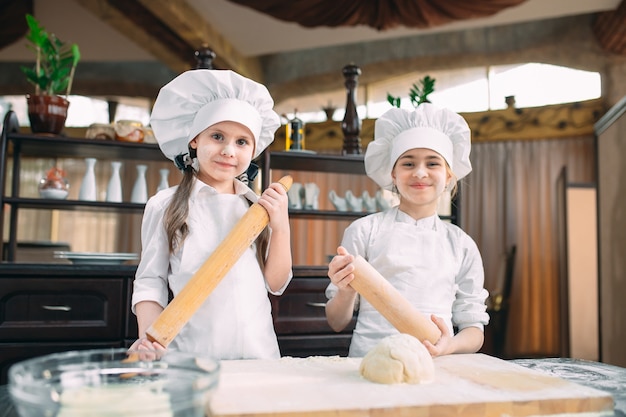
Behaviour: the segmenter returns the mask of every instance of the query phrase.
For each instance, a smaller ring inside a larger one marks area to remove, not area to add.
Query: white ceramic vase
[[[294,182],[290,188],[287,192],[289,207],[290,209],[294,209],[299,210],[303,208],[304,186],[300,183]]]
[[[348,211],[348,205],[346,199],[338,196],[336,192],[333,190],[331,190],[328,195],[331,202],[335,207],[337,211],[339,211],[343,212]]]
[[[109,202],[122,202],[122,186],[121,182],[120,171],[122,163],[119,161],[111,161],[111,176],[109,180],[107,188],[106,201]]]
[[[157,192],[169,188],[168,175],[169,177],[169,169],[159,169],[160,179],[160,181],[157,187]]]
[[[361,197],[357,197],[351,190],[347,190],[345,194],[345,199],[348,206],[348,210],[354,212],[361,212],[363,209],[363,200]]]
[[[131,195],[131,202],[141,204],[146,203],[148,198],[146,177],[147,165],[136,165],[137,173],[137,177],[132,190]]]
[[[305,201],[304,205],[304,209],[311,210],[318,210],[319,208],[318,198],[320,191],[319,186],[315,183],[305,183],[304,186],[304,195],[305,193],[304,201]]]
[[[95,174],[95,165],[97,161],[95,158],[85,158],[86,169],[81,185],[78,196],[79,200],[90,201],[96,201],[97,191],[96,181]]]
[[[362,194],[361,199],[362,197],[363,205],[365,211],[372,213],[377,211],[377,202],[375,196],[370,196],[369,192],[366,189]]]

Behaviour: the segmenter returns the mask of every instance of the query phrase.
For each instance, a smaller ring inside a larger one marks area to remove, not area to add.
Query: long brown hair
[[[169,253],[173,254],[178,247],[181,247],[189,232],[187,220],[189,209],[189,201],[193,188],[194,181],[197,176],[196,172],[192,166],[186,166],[183,171],[183,177],[165,212],[164,219],[164,225],[168,240]],[[256,254],[262,270],[264,266],[269,242],[269,230],[267,226],[256,239]]]

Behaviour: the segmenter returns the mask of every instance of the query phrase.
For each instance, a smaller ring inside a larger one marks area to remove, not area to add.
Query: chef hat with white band
[[[364,159],[367,175],[383,188],[392,191],[393,183],[391,173],[398,158],[408,150],[416,148],[427,148],[438,152],[446,161],[458,180],[467,175],[472,169],[469,157],[471,145],[470,140],[470,128],[462,116],[448,109],[439,108],[429,103],[422,103],[414,110],[395,108],[389,110],[375,121],[375,140],[368,145]]]
[[[188,143],[207,128],[219,122],[228,121],[238,122],[251,130],[255,140],[254,159],[274,140],[274,133],[280,125],[280,119],[277,113],[273,111],[274,101],[265,86],[229,70],[217,70],[195,69],[183,73],[161,88],[153,107],[150,123],[160,147],[165,156],[176,162],[176,158],[188,154]]]

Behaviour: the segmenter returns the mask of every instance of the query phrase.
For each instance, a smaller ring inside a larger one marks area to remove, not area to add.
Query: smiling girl
[[[489,319],[485,303],[487,292],[483,287],[484,279],[482,260],[475,242],[457,226],[442,221],[437,214],[438,201],[446,190],[456,191],[456,182],[470,172],[470,130],[464,119],[454,112],[424,102],[413,111],[393,108],[377,119],[375,126],[375,140],[368,145],[365,156],[365,171],[378,185],[399,195],[399,206],[355,220],[346,230],[337,254],[330,262],[328,274],[331,281],[326,291],[329,300],[326,306],[327,321],[335,331],[342,331],[352,319],[354,311],[358,309],[357,323],[352,338],[349,355],[359,357],[365,355],[384,338],[398,332],[391,324],[349,285],[354,278],[354,256],[359,255],[365,259],[422,313],[428,314],[443,334],[437,343],[423,342],[432,356],[477,352],[483,344],[483,330]]]
[[[251,204],[258,202],[269,214],[269,226],[238,260],[168,347],[172,349],[205,354],[219,359],[278,358],[280,354],[273,326],[268,292],[281,295],[291,279],[291,256],[287,196],[284,188],[278,183],[271,184],[259,197],[237,177],[247,171],[252,159],[258,156],[274,139],[274,133],[280,124],[279,117],[273,110],[273,100],[264,86],[230,71],[222,70],[193,70],[182,74],[161,89],[151,116],[151,124],[162,152],[184,173],[180,185],[159,192],[147,202],[142,224],[142,252],[134,283],[132,310],[137,315],[139,338],[130,349],[164,349],[146,339],[145,332],[168,304],[168,289],[175,297],[246,212]]]

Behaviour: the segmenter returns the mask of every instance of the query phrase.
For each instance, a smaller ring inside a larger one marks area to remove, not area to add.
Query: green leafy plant
[[[46,31],[32,15],[27,14],[26,19],[29,29],[26,38],[29,43],[27,47],[36,53],[36,62],[33,68],[22,66],[21,69],[30,83],[34,85],[36,94],[57,95],[65,91],[66,96],[70,94],[76,66],[80,59],[80,52],[77,44],[71,44],[61,41],[53,34]]]
[[[434,90],[435,83],[435,79],[427,75],[422,79],[417,82],[418,83],[413,83],[409,91],[409,98],[412,104],[415,108],[421,104],[425,102],[431,103],[429,102],[428,97]],[[401,98],[392,96],[391,94],[387,93],[387,101],[393,106],[399,108],[401,103]]]

